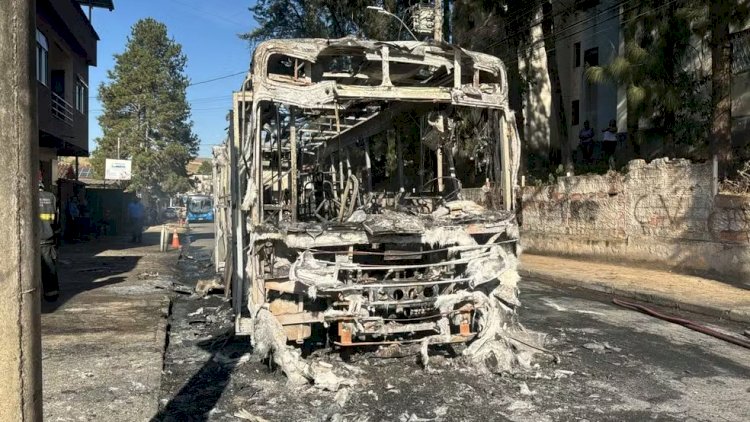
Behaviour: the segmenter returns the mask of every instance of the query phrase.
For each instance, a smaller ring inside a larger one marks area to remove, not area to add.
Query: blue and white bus
[[[186,218],[188,223],[197,222],[213,222],[214,218],[213,202],[211,197],[204,195],[188,195],[186,203],[186,209],[187,213]]]

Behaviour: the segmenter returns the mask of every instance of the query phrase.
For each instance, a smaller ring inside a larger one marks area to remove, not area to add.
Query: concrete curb
[[[161,358],[159,367],[161,372],[158,385],[154,392],[154,396],[152,401],[149,405],[152,414],[157,415],[161,409],[161,403],[160,401],[162,393],[163,373],[165,365],[166,349],[168,343],[170,315],[171,311],[172,301],[168,295],[164,295],[159,306],[160,314],[161,317],[157,325],[155,332],[155,348]]]
[[[156,345],[156,350],[162,353],[162,357],[165,354],[168,337],[169,316],[170,317],[172,301],[166,294],[161,301],[160,308],[160,312],[161,318],[156,329],[155,337]]]
[[[588,280],[582,283],[580,279],[556,276],[543,272],[523,269],[519,269],[519,274],[523,277],[533,278],[546,284],[572,286],[603,293],[634,299],[641,301],[678,309],[728,320],[745,323],[750,322],[750,309],[742,309],[724,308],[703,303],[692,303],[678,300],[668,294],[648,293],[619,289],[605,283],[594,280]]]

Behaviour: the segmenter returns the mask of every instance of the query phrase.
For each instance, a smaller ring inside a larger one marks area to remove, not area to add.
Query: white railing
[[[73,125],[73,116],[74,110],[73,106],[60,96],[52,91],[51,94],[51,108],[52,116],[62,121],[71,126]]]

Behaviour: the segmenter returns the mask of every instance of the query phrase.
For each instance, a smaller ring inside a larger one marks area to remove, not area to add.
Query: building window
[[[87,85],[79,75],[76,79],[75,104],[75,109],[84,114],[86,114],[86,105],[88,88]]]
[[[580,101],[578,100],[573,100],[572,103],[571,111],[572,115],[572,126],[574,126],[579,125],[580,121]]]
[[[42,32],[37,29],[36,34],[36,39],[37,43],[36,48],[36,74],[37,80],[46,86],[50,85],[49,84],[48,60],[49,52],[48,54],[49,49],[47,37]]]
[[[581,66],[581,44],[582,43],[578,42],[574,44],[574,67],[577,67],[576,68]]]
[[[750,71],[750,29],[745,29],[747,30],[732,34],[731,38],[732,56],[732,67],[734,75]]]
[[[599,64],[598,47],[594,47],[596,48],[587,49],[584,54],[584,62],[586,66],[598,66]]]

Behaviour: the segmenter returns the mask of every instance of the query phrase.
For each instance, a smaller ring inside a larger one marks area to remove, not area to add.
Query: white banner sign
[[[110,159],[106,159],[105,164],[105,180],[131,180],[131,160]]]

